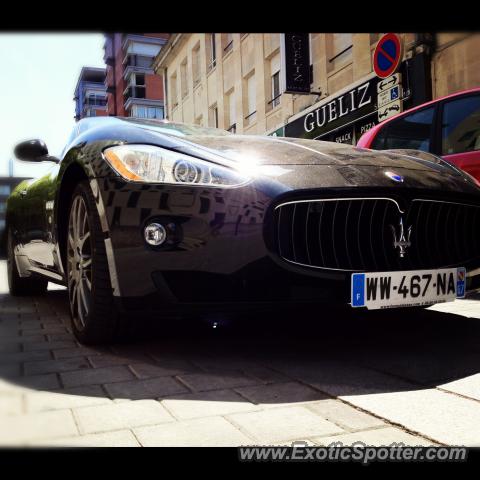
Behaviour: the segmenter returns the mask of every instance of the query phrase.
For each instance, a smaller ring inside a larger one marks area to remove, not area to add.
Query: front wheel
[[[115,308],[107,260],[105,245],[99,217],[93,196],[88,182],[81,182],[75,189],[71,200],[67,236],[67,269],[68,289],[73,332],[80,342],[86,344],[99,344],[116,340],[120,334],[122,318]]]

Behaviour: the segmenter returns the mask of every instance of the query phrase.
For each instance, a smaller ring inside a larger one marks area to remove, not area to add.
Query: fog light
[[[152,246],[158,246],[163,244],[166,239],[167,235],[166,230],[164,226],[158,223],[151,223],[145,227],[144,232],[144,236],[147,243]]]

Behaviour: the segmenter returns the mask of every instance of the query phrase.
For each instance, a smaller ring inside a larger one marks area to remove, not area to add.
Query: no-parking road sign
[[[381,78],[386,78],[393,74],[399,66],[402,60],[402,43],[399,37],[393,33],[387,33],[378,42],[374,52],[374,70],[377,76]]]

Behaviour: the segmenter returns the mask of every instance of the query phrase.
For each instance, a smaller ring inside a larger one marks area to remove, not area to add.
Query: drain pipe
[[[435,34],[428,33],[415,34],[415,40],[409,49],[412,54],[411,60],[410,73],[412,88],[412,107],[419,105],[432,100],[432,57],[435,47]]]

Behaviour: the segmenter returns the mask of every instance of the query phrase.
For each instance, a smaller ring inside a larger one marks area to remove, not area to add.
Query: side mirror
[[[46,145],[42,140],[35,139],[22,142],[17,145],[14,150],[14,156],[20,160],[40,162],[43,161],[52,161],[58,164],[59,160],[55,157],[48,155],[48,149]]]

